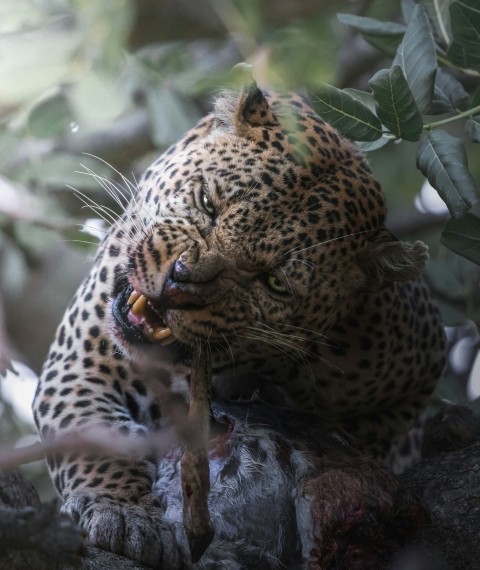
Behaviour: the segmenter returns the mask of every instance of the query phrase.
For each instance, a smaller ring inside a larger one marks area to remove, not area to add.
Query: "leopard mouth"
[[[166,323],[165,320],[166,309],[157,305],[140,292],[134,290],[132,286],[124,287],[116,296],[113,301],[112,308],[112,313],[125,339],[132,343],[146,343],[151,344],[156,343],[165,346],[174,342],[176,338]]]

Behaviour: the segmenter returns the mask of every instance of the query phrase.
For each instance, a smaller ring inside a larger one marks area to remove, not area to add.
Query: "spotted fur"
[[[189,349],[199,338],[209,343],[212,352],[215,393],[223,398],[259,398],[275,404],[312,411],[356,436],[358,448],[383,457],[392,439],[405,433],[428,399],[443,368],[444,336],[439,314],[419,274],[427,261],[426,247],[421,241],[410,244],[399,241],[384,227],[386,208],[383,193],[358,149],[315,114],[307,102],[295,95],[264,94],[254,85],[237,92],[225,94],[218,99],[214,111],[161,156],[143,175],[137,195],[102,243],[93,268],[69,306],[46,361],[34,404],[35,419],[43,438],[98,423],[120,433],[139,437],[161,425],[157,391],[142,370],[148,365],[169,389],[188,396]],[[141,560],[160,559],[168,548],[169,532],[156,542],[153,537],[161,532],[162,508],[153,491],[157,471],[151,458],[135,461],[70,456],[49,459],[51,474],[65,506],[90,533],[92,542]],[[131,321],[127,299],[132,289],[142,292],[177,340],[171,345],[149,341]]]

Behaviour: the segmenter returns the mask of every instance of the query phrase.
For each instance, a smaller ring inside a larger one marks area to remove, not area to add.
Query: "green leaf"
[[[449,7],[453,0],[421,0],[421,4],[426,8],[430,21],[434,29],[435,36],[441,38],[442,42],[448,45],[451,41],[451,37],[450,18]]]
[[[407,23],[409,22],[413,14],[414,9],[416,5],[414,1],[415,0],[401,0],[401,8],[403,20]]]
[[[339,21],[363,33],[367,33],[380,36],[401,36],[405,33],[406,27],[405,25],[393,22],[385,22],[366,17],[357,16],[352,14],[345,13],[341,13],[337,15]]]
[[[464,301],[466,294],[465,289],[465,285],[462,272],[460,268],[459,257],[455,260],[449,258],[447,253],[447,259],[442,259],[430,258],[426,268],[427,279],[432,282],[433,287],[436,297],[439,297],[451,303],[456,303]],[[449,256],[453,258],[453,253]]]
[[[437,404],[439,408],[447,403],[459,405],[468,405],[469,403],[466,391],[466,387],[464,382],[458,381],[458,377],[453,378],[448,375],[444,375],[437,384],[434,391],[433,398],[441,401]],[[466,318],[455,324],[448,320],[450,326],[460,326],[466,324]]]
[[[480,70],[480,5],[478,0],[463,0],[453,2],[450,7],[450,15],[453,40],[446,54],[447,59],[456,65],[465,68]]]
[[[479,282],[480,272],[480,267],[464,257],[446,250],[442,252],[442,260],[430,257],[426,269],[425,275],[428,284],[434,295],[441,312],[443,322],[448,326],[459,326],[473,320],[477,322],[480,318],[480,305],[478,301],[479,297],[475,284]]]
[[[364,105],[356,98],[350,94],[327,84],[323,84],[317,92],[314,101],[314,108],[322,118],[336,128],[346,136],[352,140],[372,141],[376,140],[382,136],[382,126],[378,118]]]
[[[403,36],[398,35],[392,36],[377,36],[365,33],[362,33],[363,37],[367,42],[389,58],[393,58],[397,50]]]
[[[371,88],[375,99],[377,103],[377,114],[383,125],[389,129],[389,131],[397,137],[409,141],[416,141],[419,139],[423,129],[423,121],[407,82],[402,72],[401,68],[397,65],[389,69],[379,70],[369,82]]]
[[[445,202],[452,216],[459,219],[466,214],[472,206],[480,201],[480,195],[473,179],[468,169],[467,157],[463,143],[459,138],[453,136],[442,130],[437,130],[423,135],[417,154],[417,168],[423,173]]]
[[[366,153],[368,152],[372,152],[379,149],[386,145],[394,139],[383,136],[377,140],[371,142],[361,141],[357,141],[356,144],[362,152]]]
[[[27,125],[30,134],[39,138],[49,138],[57,136],[67,131],[74,118],[70,104],[65,94],[57,92],[49,97],[41,100],[38,104],[33,107],[28,116]]]
[[[375,100],[372,94],[353,88],[345,88],[342,93],[347,93],[357,100],[375,114],[376,108]],[[362,152],[372,152],[384,146],[393,140],[393,137],[387,137],[383,136],[373,141],[357,141],[356,144]]]
[[[23,2],[14,5],[6,6],[6,2],[0,2],[2,27],[1,41],[0,88],[0,99],[3,105],[15,105],[28,102],[44,93],[53,86],[70,82],[78,70],[74,73],[72,67],[72,61],[78,57],[78,51],[83,49],[81,26],[72,22],[71,26],[59,25],[60,20],[54,17],[54,10],[48,18],[46,11],[44,25],[36,27],[28,17],[21,29],[12,30],[7,34],[7,29],[3,27],[5,12],[15,12]]]
[[[465,127],[466,132],[468,137],[471,141],[476,143],[480,143],[480,116],[476,116],[471,118],[467,120]]]
[[[342,14],[337,15],[339,21],[361,32],[366,41],[387,55],[393,57],[398,46],[404,34],[406,29],[405,25],[393,22],[384,22],[370,18],[358,16],[351,14]]]
[[[149,88],[146,93],[147,99],[147,107],[151,121],[152,137],[154,144],[161,148],[169,145],[176,141],[190,128],[197,122],[199,116],[193,104],[182,98],[180,94],[167,87]]]
[[[471,104],[472,108],[477,106],[480,105],[480,86],[478,86],[473,92],[471,98]]]
[[[129,104],[129,100],[127,95],[119,83],[117,78],[100,71],[93,71],[82,76],[72,85],[71,94],[71,101],[81,130],[88,129],[95,130],[102,126],[109,126],[111,122],[128,109]]]
[[[460,219],[453,219],[448,222],[442,232],[441,241],[444,245],[453,251],[480,265],[480,218],[471,213],[468,213]]]
[[[97,159],[87,155],[78,156],[60,152],[56,152],[45,156],[38,160],[26,162],[18,169],[12,173],[12,179],[27,186],[37,187],[51,191],[64,190],[67,186],[71,186],[84,192],[95,191],[99,190],[99,181],[78,171],[84,165],[100,176],[111,177],[115,176],[111,169]]]
[[[375,100],[372,94],[358,89],[352,88],[345,88],[341,91],[344,93],[347,93],[366,107],[374,114],[376,113],[376,107]]]
[[[439,67],[436,75],[434,89],[434,98],[429,110],[429,114],[437,114],[447,112],[458,109],[463,110],[468,105],[470,98],[468,94],[463,87],[463,85],[449,73]]]
[[[403,39],[397,51],[393,65],[400,65],[416,102],[418,108],[421,113],[427,112],[433,99],[435,77],[437,69],[436,49],[434,40],[426,13],[424,8],[418,4],[414,10]]]

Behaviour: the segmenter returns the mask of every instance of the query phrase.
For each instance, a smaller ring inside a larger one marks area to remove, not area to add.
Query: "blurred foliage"
[[[474,180],[480,180],[480,162],[476,159],[480,120],[473,111],[480,103],[478,51],[478,18],[473,14],[466,20],[459,11],[471,8],[473,0],[402,1],[362,0],[8,0],[0,4],[0,316],[4,312],[4,326],[0,325],[0,364],[7,343],[19,359],[30,365],[37,373],[66,304],[87,269],[98,238],[105,226],[93,204],[102,204],[117,212],[121,209],[108,192],[108,183],[126,186],[119,172],[134,182],[148,163],[206,112],[232,66],[242,60],[251,63],[260,86],[309,91],[319,111],[334,121],[333,108],[343,109],[356,118],[370,142],[363,144],[373,169],[385,189],[390,206],[389,225],[401,239],[424,239],[433,254],[427,275],[448,325],[453,357],[438,395],[459,402],[468,398],[467,383],[472,380],[472,369],[479,354],[479,266],[445,248],[440,241],[442,227],[448,219],[446,209],[434,211],[425,205],[420,190],[427,175],[449,205],[461,196],[459,218],[449,223],[442,239],[453,249],[478,261],[479,241],[478,211],[471,207],[479,195]],[[458,116],[469,109],[469,116],[439,125],[449,129],[441,143],[448,146],[446,153],[437,150],[435,122]],[[417,159],[423,174],[416,169],[417,142],[420,137],[429,142],[425,157]],[[462,183],[467,157],[471,156],[469,185]],[[447,192],[436,180],[440,171],[452,185]],[[460,166],[442,162],[450,154]],[[432,155],[441,166],[431,172]],[[462,141],[460,149],[448,137]],[[80,201],[73,188],[84,196]]]
[[[347,136],[354,140],[367,142],[366,149],[371,150],[387,144],[391,141],[420,141],[416,157],[416,165],[445,202],[453,219],[448,222],[442,234],[442,242],[450,249],[480,265],[480,192],[469,170],[465,145],[461,138],[451,135],[442,128],[461,119],[466,119],[465,138],[475,143],[479,142],[480,108],[477,83],[469,94],[460,80],[472,76],[480,78],[480,19],[477,0],[435,2],[402,0],[403,25],[350,14],[339,14],[340,21],[356,29],[381,52],[393,56],[392,67],[378,71],[369,81],[370,92],[337,88],[327,85],[321,86],[315,103],[321,114]],[[428,116],[447,115],[443,119],[432,121]]]

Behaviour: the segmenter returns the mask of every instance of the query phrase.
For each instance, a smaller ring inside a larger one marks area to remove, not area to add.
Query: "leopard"
[[[384,193],[359,147],[318,115],[304,95],[261,90],[253,79],[218,94],[211,112],[166,151],[143,174],[130,201],[101,242],[92,269],[76,292],[57,330],[41,374],[33,405],[35,422],[42,438],[48,440],[71,433],[105,428],[117,436],[143,441],[149,434],[169,428],[161,405],[165,392],[188,404],[192,351],[199,343],[211,353],[213,397],[233,401],[258,400],[274,406],[312,413],[354,438],[356,448],[370,457],[385,458],[392,441],[404,435],[427,404],[444,367],[445,336],[439,311],[421,274],[428,260],[427,246],[421,241],[407,242],[398,239],[385,225],[387,210]],[[86,531],[90,543],[153,566],[182,567],[175,552],[175,530],[164,521],[164,506],[155,491],[158,457],[117,457],[74,450],[50,455],[47,462],[55,486],[63,501],[63,509]]]

